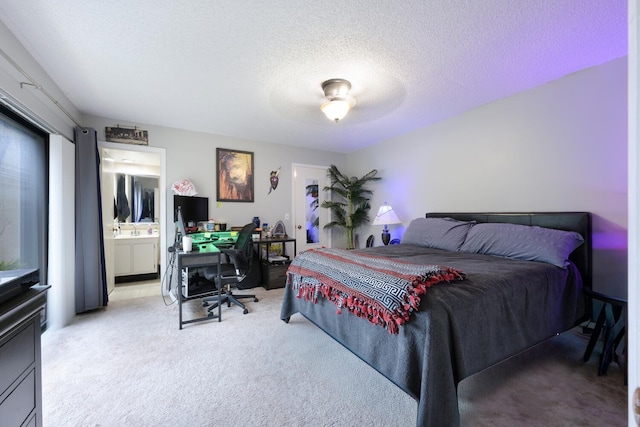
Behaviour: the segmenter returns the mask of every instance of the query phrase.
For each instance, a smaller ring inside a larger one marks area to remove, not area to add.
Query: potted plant
[[[346,233],[347,249],[355,249],[354,234],[354,230],[361,226],[370,222],[369,213],[370,208],[369,197],[373,192],[364,186],[370,182],[382,179],[376,176],[378,172],[375,168],[360,178],[354,177],[349,177],[341,173],[335,165],[331,165],[328,170],[328,175],[330,179],[330,186],[324,187],[324,191],[331,191],[331,200],[326,200],[322,202],[322,207],[330,209],[332,220],[324,226],[325,229],[338,228],[344,229]]]

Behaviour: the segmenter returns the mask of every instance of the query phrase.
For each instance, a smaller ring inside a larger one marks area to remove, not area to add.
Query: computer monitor
[[[180,237],[186,236],[187,234],[185,225],[184,220],[182,214],[182,210],[180,206],[178,206],[176,210],[176,226],[180,234]],[[176,236],[176,241],[178,237],[179,236]]]
[[[176,211],[179,206],[182,212],[183,221],[186,227],[190,227],[192,222],[195,226],[199,222],[209,221],[209,214],[208,206],[209,204],[208,197],[186,196],[174,195],[174,207]],[[177,221],[177,210],[174,220]]]

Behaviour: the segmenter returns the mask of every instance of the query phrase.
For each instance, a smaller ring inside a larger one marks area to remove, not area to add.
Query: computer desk
[[[183,325],[191,323],[214,319],[221,320],[221,304],[218,305],[218,314],[211,313],[205,317],[201,317],[183,321],[182,305],[183,301],[192,299],[201,298],[207,295],[218,293],[217,289],[202,293],[194,296],[184,297],[183,292],[185,285],[183,282],[183,268],[188,268],[207,267],[217,265],[218,273],[219,277],[221,273],[221,251],[212,243],[202,244],[194,245],[194,249],[199,249],[191,252],[184,252],[181,250],[177,251],[178,285],[179,323],[179,329],[182,329]],[[185,284],[188,288],[188,276]]]
[[[217,231],[212,231],[210,232],[198,232],[189,234],[193,240],[193,244],[196,245],[206,243],[212,243],[219,247],[229,247],[234,245],[237,239],[239,232],[237,231],[223,231],[225,232]]]
[[[178,250],[177,254],[179,293],[178,299],[179,305],[179,326],[181,330],[184,324],[214,319],[221,320],[221,307],[219,304],[217,316],[211,312],[205,317],[197,318],[183,321],[182,310],[182,302],[187,300],[200,298],[217,293],[217,289],[210,290],[192,295],[188,292],[183,292],[186,285],[188,291],[188,279],[183,284],[183,269],[188,268],[209,267],[217,264],[218,272],[219,277],[221,273],[221,253],[219,248],[233,247],[239,233],[236,231],[214,232],[202,232],[190,234],[193,240],[193,251],[186,253]]]

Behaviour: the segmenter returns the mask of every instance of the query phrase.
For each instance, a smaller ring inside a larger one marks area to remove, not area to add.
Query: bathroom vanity
[[[114,253],[115,277],[147,274],[154,274],[158,272],[159,250],[159,238],[158,234],[148,234],[144,232],[139,235],[130,235],[122,234],[114,238]]]

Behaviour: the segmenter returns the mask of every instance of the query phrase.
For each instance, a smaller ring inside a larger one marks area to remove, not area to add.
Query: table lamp
[[[373,225],[384,225],[384,228],[381,237],[384,245],[388,245],[390,240],[390,234],[387,225],[392,224],[397,224],[401,223],[394,211],[393,208],[385,203],[385,204],[380,207],[372,224]]]

